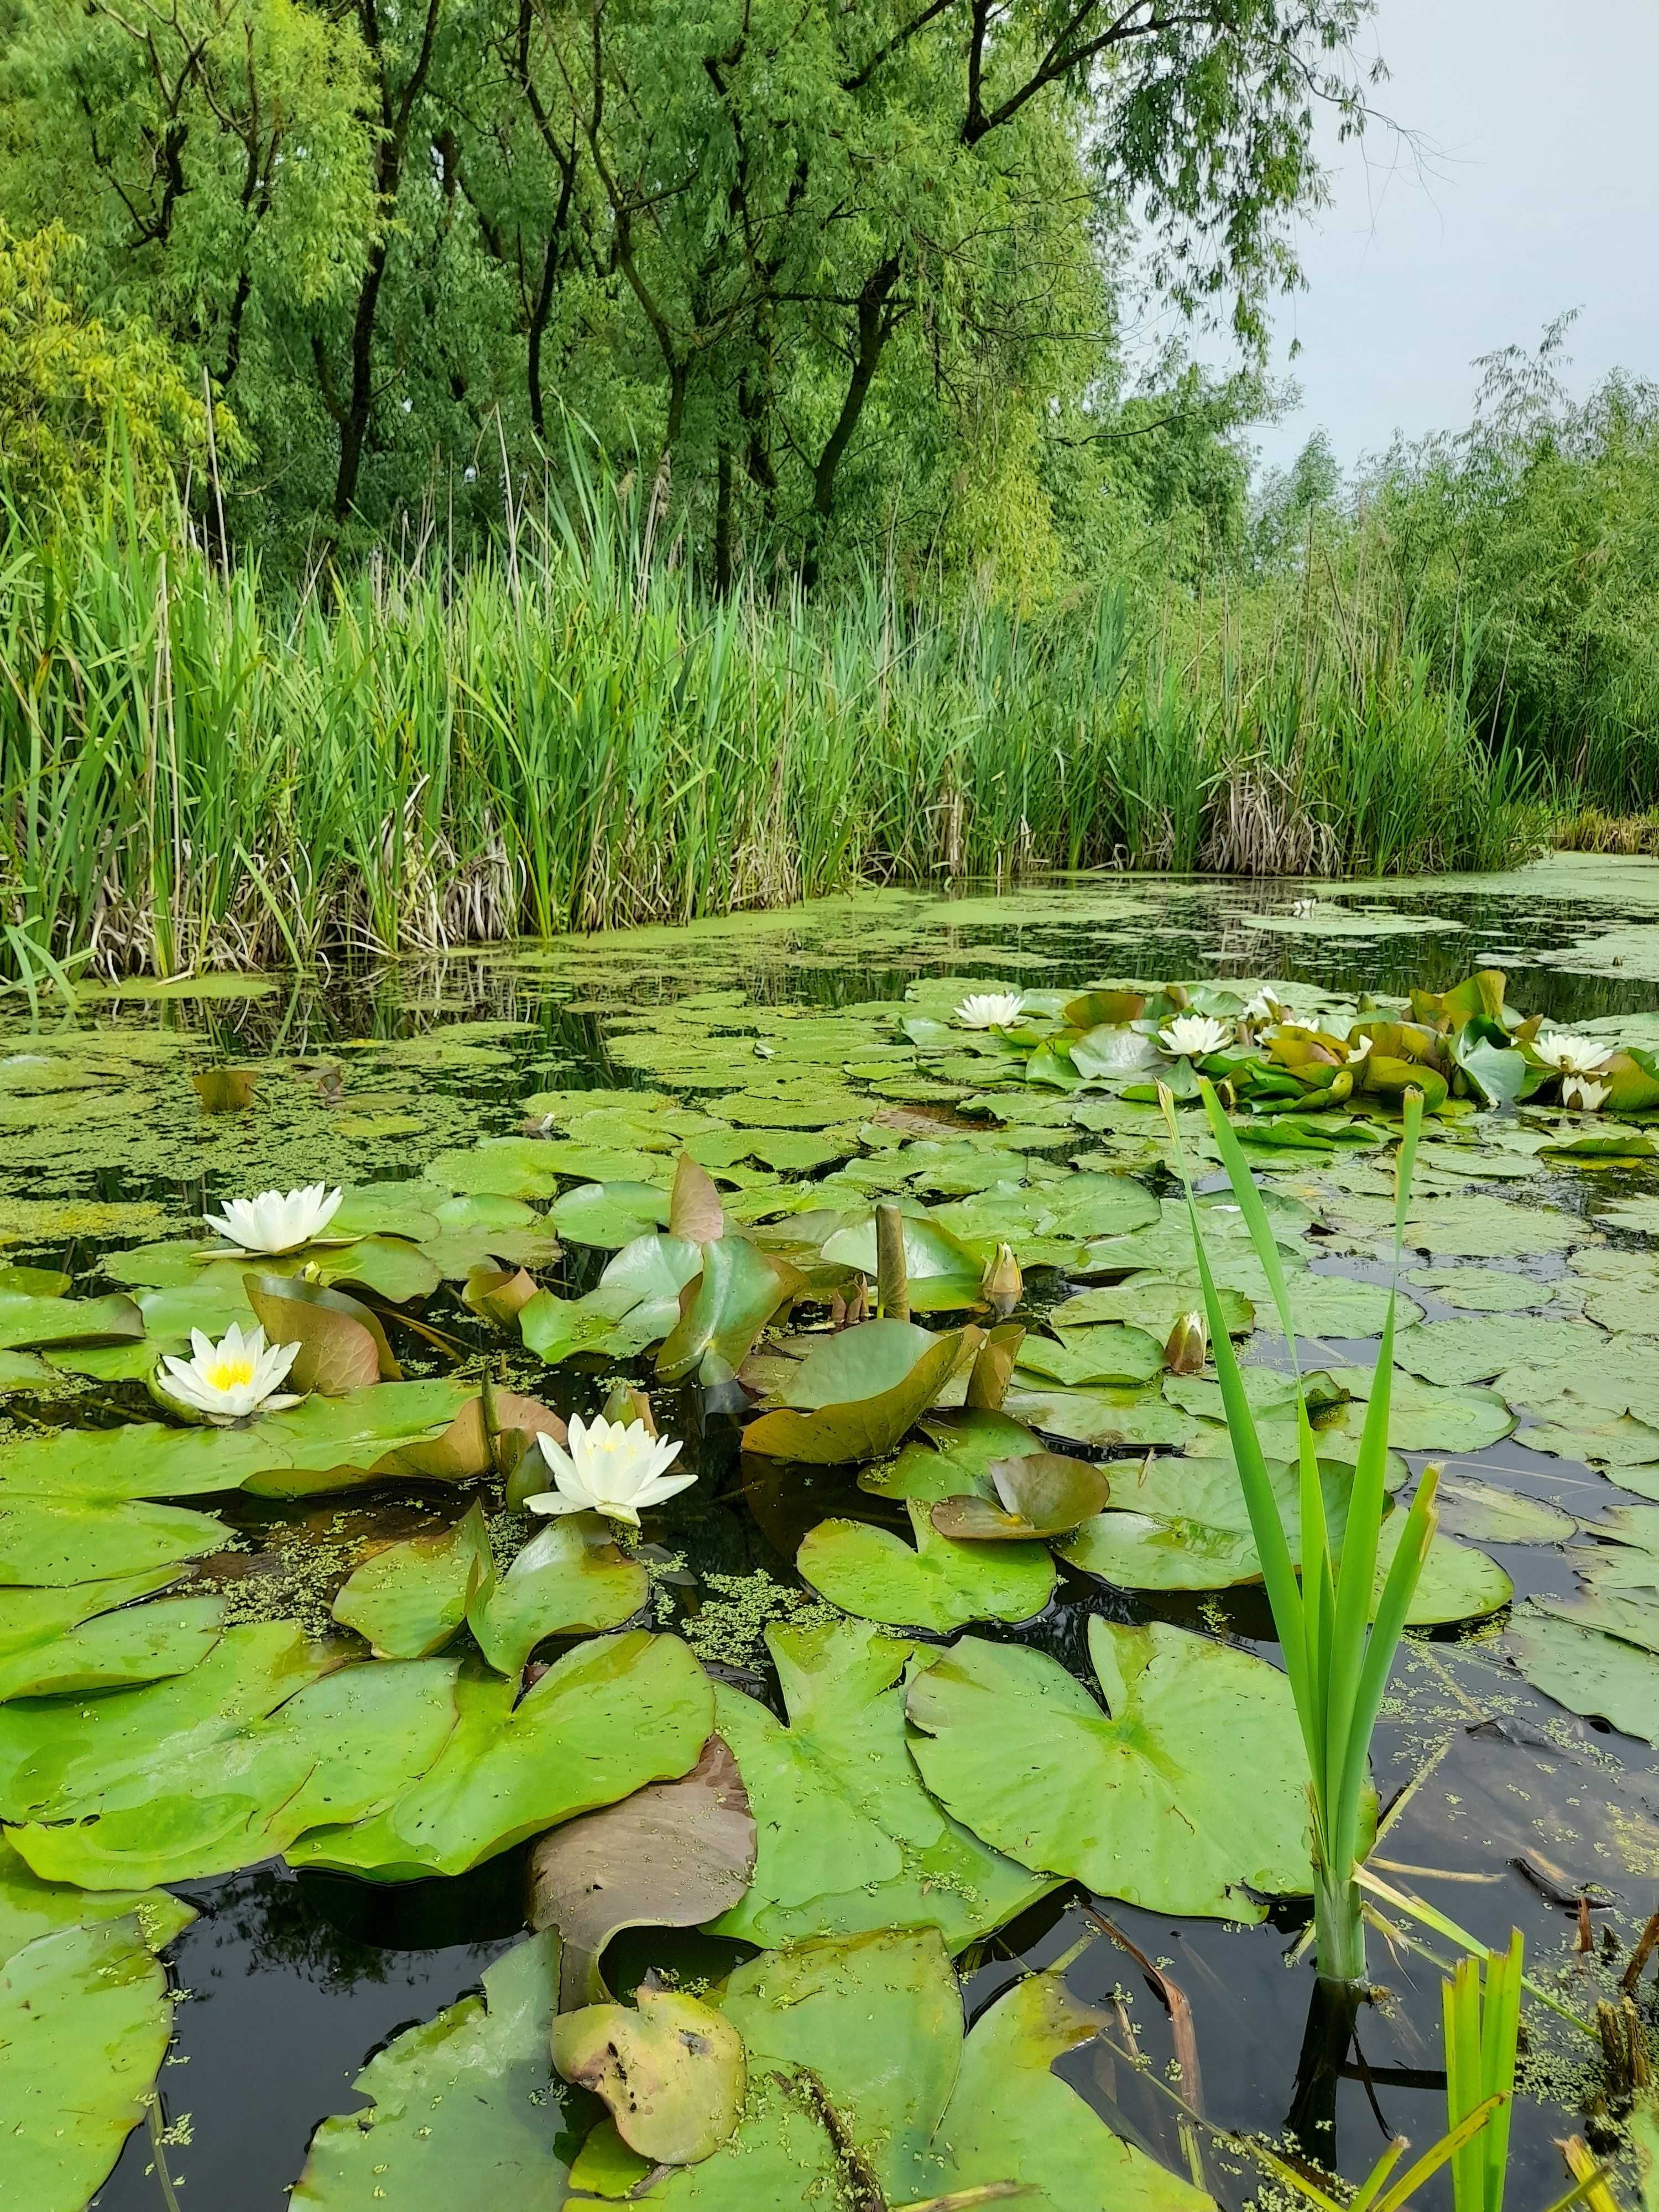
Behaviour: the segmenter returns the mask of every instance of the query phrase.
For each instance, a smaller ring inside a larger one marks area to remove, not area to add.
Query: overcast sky
[[[1282,465],[1322,424],[1343,465],[1386,447],[1396,428],[1410,435],[1467,421],[1474,388],[1474,356],[1514,342],[1534,346],[1545,323],[1565,307],[1583,310],[1569,341],[1569,386],[1581,392],[1613,365],[1659,378],[1659,0],[1381,0],[1371,34],[1391,73],[1373,97],[1389,115],[1431,142],[1422,171],[1385,129],[1374,125],[1360,146],[1330,147],[1334,204],[1304,226],[1300,244],[1310,289],[1278,304],[1274,367],[1302,386],[1302,404],[1256,438],[1264,464]]]

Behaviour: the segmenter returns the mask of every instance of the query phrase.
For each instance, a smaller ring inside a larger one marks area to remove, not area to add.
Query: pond
[[[1654,1971],[1637,1958],[1659,1877],[1659,863],[1556,857],[1505,877],[1337,886],[1091,876],[938,898],[888,890],[775,915],[473,952],[419,968],[88,986],[74,1013],[12,1001],[0,1051],[0,2040],[6,2212],[590,2202],[857,2207],[1314,2202],[1320,2173],[1359,2181],[1396,2135],[1426,2150],[1448,2126],[1442,1987],[1463,1941],[1526,1948],[1507,2202],[1540,2212],[1571,2185],[1559,2143],[1583,2137],[1627,2203],[1641,2190]],[[1441,1468],[1438,1515],[1374,1741],[1369,1995],[1354,2018],[1313,1973],[1304,1768],[1210,1343],[1180,1324],[1204,1303],[1161,1084],[1198,1189],[1198,1219],[1269,1462],[1295,1458],[1297,1389],[1265,1271],[1198,1092],[1220,1084],[1287,1281],[1328,1503],[1345,1512],[1388,1305],[1403,1094],[1427,1108],[1403,1224],[1384,1551],[1428,1465]],[[679,1443],[638,1527],[526,1504],[580,1476],[582,1422],[606,1411]],[[273,1407],[193,1423],[157,1367],[256,1322],[300,1352]],[[264,1237],[232,1201],[317,1185],[343,1200]],[[897,1205],[906,1269],[879,1276],[876,1208]],[[639,2006],[567,2022],[551,2068],[555,1998]],[[1052,1521],[1031,1504],[1039,1450],[1060,1455]],[[1449,2166],[1415,2195],[1449,2205]]]

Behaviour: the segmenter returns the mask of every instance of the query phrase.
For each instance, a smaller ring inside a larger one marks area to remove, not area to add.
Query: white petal
[[[561,1491],[552,1491],[534,1495],[525,1501],[527,1511],[545,1516],[562,1515],[590,1509],[585,1501]]]

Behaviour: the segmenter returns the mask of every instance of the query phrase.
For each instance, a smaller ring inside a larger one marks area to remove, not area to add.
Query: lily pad
[[[125,1687],[185,1673],[201,1662],[217,1639],[225,1608],[222,1598],[201,1596],[137,1606],[108,1613],[0,1657],[0,1702],[18,1698],[75,1694]]]
[[[1476,1386],[1438,1386],[1396,1370],[1391,1392],[1389,1442],[1394,1450],[1462,1455],[1479,1450],[1510,1434],[1516,1418],[1500,1391]],[[1322,1451],[1328,1450],[1340,1436],[1355,1445],[1364,1428],[1364,1403],[1369,1397],[1375,1370],[1340,1365],[1330,1368],[1331,1379],[1352,1395],[1352,1402],[1339,1407],[1317,1424]]]
[[[608,2108],[622,2141],[636,2154],[657,2165],[687,2165],[707,2160],[732,2134],[743,2109],[747,2087],[746,2059],[742,2037],[732,2023],[695,1997],[647,1982],[640,1984],[633,2007],[606,2002],[562,2014],[554,2021],[552,2044],[555,2063],[563,2078],[596,2095]]]
[[[1127,1323],[1164,1343],[1181,1315],[1204,1310],[1203,1290],[1197,1276],[1151,1273],[1137,1273],[1114,1285],[1076,1293],[1051,1310],[1046,1319],[1066,1332],[1096,1322]],[[1251,1300],[1238,1291],[1219,1289],[1219,1302],[1231,1335],[1247,1335],[1255,1325],[1255,1310]]]
[[[977,1305],[984,1260],[937,1216],[904,1212],[901,1217],[910,1304],[915,1311],[957,1310]],[[874,1279],[878,1273],[875,1220],[873,1214],[837,1229],[823,1241],[820,1256],[825,1263],[854,1267]]]
[[[559,1962],[558,1936],[550,1929],[514,1947],[483,1972],[482,1995],[466,1996],[423,2025],[404,2031],[374,2055],[352,2085],[368,2107],[324,2121],[313,2139],[305,2169],[290,2198],[291,2212],[373,2212],[378,2204],[414,2208],[422,2203],[488,2204],[493,2212],[549,2212],[568,2173],[563,2151],[571,2101],[553,2070],[550,2051]]]
[[[937,1337],[908,1323],[878,1319],[823,1339],[794,1368],[782,1385],[783,1406],[763,1414],[743,1431],[743,1449],[769,1455],[829,1465],[880,1457],[892,1449],[975,1355],[976,1333],[961,1331]]]
[[[906,1501],[915,1541],[914,1549],[895,1533],[866,1522],[837,1519],[823,1522],[809,1533],[800,1547],[796,1565],[804,1579],[842,1610],[866,1620],[946,1633],[975,1620],[1024,1620],[1042,1611],[1054,1587],[1054,1568],[1045,1548],[1027,1543],[958,1543],[938,1531],[926,1506],[915,1500]]]
[[[116,1504],[27,1492],[9,1483],[0,1492],[0,1585],[42,1585],[53,1588],[142,1572],[221,1550],[230,1532],[214,1516],[157,1504]]]
[[[337,1399],[313,1398],[289,1410],[262,1415],[233,1429],[183,1429],[143,1422],[112,1429],[64,1431],[0,1443],[0,1500],[21,1489],[82,1501],[194,1496],[247,1486],[269,1495],[291,1495],[346,1486],[377,1473],[419,1475],[399,1455],[443,1436],[464,1409],[477,1403],[476,1385],[446,1379],[380,1384]]]
[[[1056,1662],[1038,1650],[965,1638],[911,1680],[906,1705],[919,1735],[912,1750],[929,1790],[983,1840],[1021,1860],[1153,1911],[1260,1921],[1267,1911],[1256,1894],[1305,1894],[1310,1882],[1304,1756],[1287,1682],[1255,1656],[1162,1624],[1128,1628],[1092,1616],[1089,1624],[1089,1650],[1108,1710]]]
[[[668,1224],[670,1203],[667,1189],[636,1181],[587,1182],[566,1193],[551,1208],[551,1217],[563,1239],[572,1243],[617,1250]]]
[[[1595,1364],[1608,1342],[1601,1331],[1576,1322],[1512,1314],[1488,1319],[1478,1317],[1423,1323],[1401,1329],[1395,1340],[1395,1363],[1432,1384],[1453,1385],[1476,1382],[1527,1366]]]
[[[1574,1516],[1559,1506],[1522,1492],[1505,1489],[1462,1473],[1442,1475],[1438,1492],[1441,1528],[1448,1533],[1483,1543],[1554,1544],[1571,1540],[1578,1526]]]
[[[1494,1195],[1437,1196],[1430,1210],[1415,1210],[1406,1224],[1406,1243],[1433,1255],[1467,1259],[1517,1257],[1559,1251],[1592,1241],[1592,1233],[1579,1218],[1539,1204],[1534,1199],[1520,1205]]]
[[[172,2034],[173,2019],[166,1979],[134,1917],[70,1926],[34,1937],[0,1964],[0,2111],[5,2114],[5,2195],[22,2212],[53,2212],[85,2204],[106,2178],[129,2132],[138,2124]]]
[[[1141,1328],[1109,1322],[1089,1328],[1064,1330],[1057,1339],[1028,1333],[1020,1348],[1018,1367],[1021,1380],[1030,1388],[1046,1379],[1068,1387],[1133,1386],[1162,1373],[1164,1364],[1164,1340]]]
[[[649,1594],[649,1576],[644,1565],[619,1550],[607,1525],[594,1514],[574,1514],[558,1517],[532,1537],[498,1579],[486,1560],[467,1600],[466,1620],[485,1657],[499,1672],[516,1680],[537,1644],[554,1634],[588,1634],[617,1626],[639,1610]]]
[[[684,1380],[710,1358],[734,1371],[747,1356],[762,1331],[807,1284],[802,1273],[740,1237],[734,1236],[702,1245],[701,1273],[685,1306],[663,1342],[657,1356],[658,1371],[668,1381]]]
[[[692,1927],[737,1905],[750,1888],[756,1865],[757,1827],[743,1779],[727,1743],[718,1735],[709,1737],[694,1769],[678,1780],[653,1784],[612,1806],[566,1822],[539,1841],[530,1865],[530,1919],[533,1928],[557,1927],[562,1944],[560,1980],[561,2008],[598,2002],[608,1994],[599,1971],[602,1954],[613,1936],[628,1927]]]
[[[1559,1607],[1546,1609],[1534,1603],[1516,1614],[1506,1643],[1525,1679],[1571,1711],[1602,1718],[1625,1733],[1659,1745],[1659,1655]]]
[[[1046,1451],[1017,1455],[992,1462],[988,1472],[995,1491],[994,1501],[971,1493],[951,1497],[933,1504],[930,1516],[939,1533],[961,1541],[1044,1539],[1067,1534],[1104,1508],[1109,1487],[1105,1471],[1093,1463]]]
[[[908,1748],[902,1681],[914,1647],[854,1621],[804,1627],[770,1626],[766,1632],[789,1717],[787,1728],[761,1703],[721,1684],[715,1692],[717,1724],[737,1758],[756,1823],[757,1853],[748,1892],[711,1923],[713,1932],[770,1947],[816,1935],[843,1935],[889,1927],[937,1925],[952,1953],[1014,1917],[1046,1892],[1052,1883],[987,1847],[945,1814],[923,1788]]]
[[[1412,1271],[1406,1279],[1413,1285],[1429,1291],[1455,1306],[1474,1312],[1513,1312],[1548,1304],[1556,1285],[1517,1273],[1472,1266],[1446,1269],[1421,1269]]]
[[[1218,1589],[1257,1580],[1261,1570],[1240,1480],[1231,1460],[1164,1458],[1115,1471],[1109,1509],[1084,1524],[1060,1550],[1069,1564],[1121,1588],[1171,1589]],[[1295,1464],[1281,1460],[1268,1462],[1269,1476],[1295,1558],[1299,1558],[1299,1474]],[[1338,1540],[1346,1516],[1349,1469],[1328,1464],[1321,1469],[1326,1514]]]
[[[566,1818],[614,1802],[650,1782],[678,1777],[694,1765],[714,1723],[711,1685],[686,1645],[676,1638],[633,1632],[587,1641],[557,1662],[515,1705],[517,1682],[468,1665],[458,1684],[459,1724],[431,1771],[383,1813],[352,1826],[319,1829],[288,1850],[291,1863],[342,1870],[383,1881],[415,1880],[431,1874],[458,1874]]]
[[[704,2212],[763,2205],[771,2212],[814,2212],[842,2192],[848,2169],[871,2176],[870,2203],[984,2203],[1013,2191],[1031,2212],[1208,2212],[1211,2199],[1120,2139],[1051,2069],[1055,2059],[1093,2034],[1097,2023],[1054,1975],[1027,1977],[983,2013],[964,2042],[956,1980],[937,1932],[884,1930],[799,1946],[740,1966],[710,1998],[745,2043],[751,2094],[735,2136],[704,2163],[654,2174],[635,2160],[610,2192],[633,2182],[634,2202]],[[591,2139],[571,2173],[578,2189],[597,2150],[596,2172],[607,2154],[604,2140]]]
[[[1200,1432],[1201,1424],[1165,1400],[1155,1386],[1117,1390],[1018,1388],[1008,1390],[1002,1405],[1006,1413],[1043,1432],[1093,1448],[1182,1447]]]
[[[76,1299],[0,1291],[0,1349],[18,1351],[63,1346],[130,1340],[144,1334],[144,1319],[133,1300],[119,1292],[94,1299]]]
[[[172,1688],[184,1726],[169,1731],[163,1708],[110,1715],[127,1727],[148,1719],[156,1724],[145,1767],[128,1757],[117,1774],[105,1759],[91,1778],[79,1762],[35,1808],[39,1823],[14,1829],[14,1846],[38,1874],[95,1889],[192,1880],[234,1871],[282,1851],[310,1826],[362,1819],[377,1812],[429,1767],[455,1729],[454,1665],[438,1660],[373,1662],[327,1672],[273,1709],[244,1714],[222,1701],[215,1711],[191,1705],[191,1688],[204,1676],[215,1686],[214,1661],[234,1632],[228,1632],[205,1661],[175,1682],[117,1694],[126,1699],[159,1699]],[[48,1762],[27,1765],[13,1788],[38,1797]],[[76,1716],[88,1737],[95,1737],[106,1699]]]
[[[896,1458],[861,1472],[859,1486],[872,1494],[894,1498],[915,1498],[930,1503],[969,1492],[990,1500],[997,1495],[990,1471],[993,1463],[1024,1454],[1043,1455],[1048,1449],[1032,1430],[1000,1411],[966,1409],[928,1416],[922,1425],[923,1441],[908,1443]]]
[[[378,1658],[417,1659],[440,1650],[453,1639],[466,1618],[469,1593],[490,1561],[489,1545],[482,1505],[476,1501],[459,1522],[384,1547],[357,1566],[338,1592],[332,1607],[333,1618],[364,1636]]]

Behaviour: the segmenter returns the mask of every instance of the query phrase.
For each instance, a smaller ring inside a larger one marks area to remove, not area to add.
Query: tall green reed
[[[1294,1533],[1282,1518],[1218,1297],[1170,1093],[1160,1092],[1186,1191],[1201,1289],[1231,1441],[1304,1742],[1312,1811],[1316,1954],[1321,1980],[1352,1988],[1364,1982],[1367,1966],[1361,1893],[1354,1875],[1368,1848],[1376,1806],[1368,1771],[1371,1736],[1426,1551],[1437,1525],[1437,1468],[1425,1470],[1378,1594],[1376,1590],[1384,1517],[1390,1507],[1386,1486],[1395,1314],[1393,1286],[1340,1534],[1333,1531],[1299,1374],[1293,1309],[1272,1228],[1242,1149],[1212,1085],[1200,1077],[1200,1088],[1222,1161],[1272,1293],[1297,1383],[1298,1514]],[[1397,1283],[1412,1170],[1422,1121],[1421,1095],[1407,1093],[1397,1164],[1393,1270]]]
[[[85,956],[108,972],[403,953],[470,939],[686,919],[880,882],[1013,877],[1036,866],[1370,869],[1503,862],[1526,847],[1536,816],[1523,773],[1484,745],[1464,711],[1399,653],[1232,653],[1226,672],[1151,633],[1119,586],[1039,624],[990,605],[908,605],[876,574],[823,605],[745,586],[720,601],[661,547],[647,548],[631,499],[590,477],[567,506],[520,518],[496,551],[456,568],[438,547],[293,586],[137,522],[113,495],[70,518],[0,518],[0,977]]]

